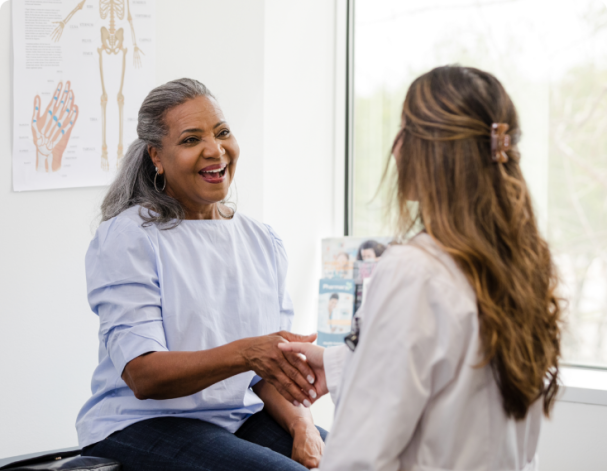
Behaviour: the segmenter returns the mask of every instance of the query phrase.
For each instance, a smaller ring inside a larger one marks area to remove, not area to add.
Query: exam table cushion
[[[59,451],[31,456],[24,459],[19,459],[19,457],[15,457],[16,461],[10,460],[0,460],[0,470],[5,471],[47,471],[90,471],[120,471],[121,467],[120,463],[110,459],[94,457],[86,457],[80,456],[80,449],[65,451]]]

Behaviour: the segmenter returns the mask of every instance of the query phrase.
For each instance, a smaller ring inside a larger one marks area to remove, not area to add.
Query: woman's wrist
[[[292,437],[300,433],[305,433],[312,429],[318,433],[318,431],[315,426],[311,415],[309,416],[301,417],[301,416],[294,419],[289,423],[289,432]]]
[[[244,339],[240,339],[233,342],[232,344],[235,348],[236,358],[235,360],[238,366],[242,368],[246,371],[250,370],[250,365],[247,357],[245,353],[250,345],[248,341],[251,339],[245,337]]]

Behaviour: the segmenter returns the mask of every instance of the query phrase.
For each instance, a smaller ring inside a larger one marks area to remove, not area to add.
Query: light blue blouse
[[[193,351],[209,349],[240,339],[290,329],[293,315],[292,303],[285,289],[287,258],[282,242],[270,228],[238,213],[230,220],[184,220],[175,229],[161,230],[154,224],[143,227],[138,205],[100,225],[86,255],[86,271],[89,303],[93,312],[99,316],[99,364],[92,377],[92,395],[79,413],[76,424],[80,447],[96,443],[113,433],[141,420],[163,416],[194,418],[214,423],[234,433],[249,416],[263,409],[263,403],[250,388],[260,379],[252,371],[233,376],[191,396],[166,400],[138,400],[121,377],[125,365],[134,358],[151,351]]]

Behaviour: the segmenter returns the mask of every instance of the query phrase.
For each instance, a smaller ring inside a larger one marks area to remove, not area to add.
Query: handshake
[[[325,376],[323,358],[324,348],[311,344],[316,338],[316,333],[306,336],[294,334],[286,331],[280,331],[275,334],[247,339],[251,343],[243,348],[242,353],[247,363],[255,373],[274,386],[281,395],[296,406],[302,404],[306,407],[310,407],[313,402],[328,392]]]

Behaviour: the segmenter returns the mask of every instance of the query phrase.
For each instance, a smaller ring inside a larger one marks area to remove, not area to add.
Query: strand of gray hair
[[[101,205],[102,221],[111,219],[130,207],[141,205],[140,216],[144,221],[144,225],[155,224],[164,229],[175,228],[185,218],[185,211],[179,202],[165,193],[156,189],[154,183],[156,171],[148,151],[148,147],[161,148],[162,138],[169,132],[165,120],[166,113],[171,109],[191,99],[201,96],[213,96],[207,87],[196,80],[184,78],[169,82],[154,89],[147,95],[139,110],[137,128],[138,138],[129,147],[119,167],[117,175]],[[164,177],[158,175],[158,184],[161,188],[164,184]]]

